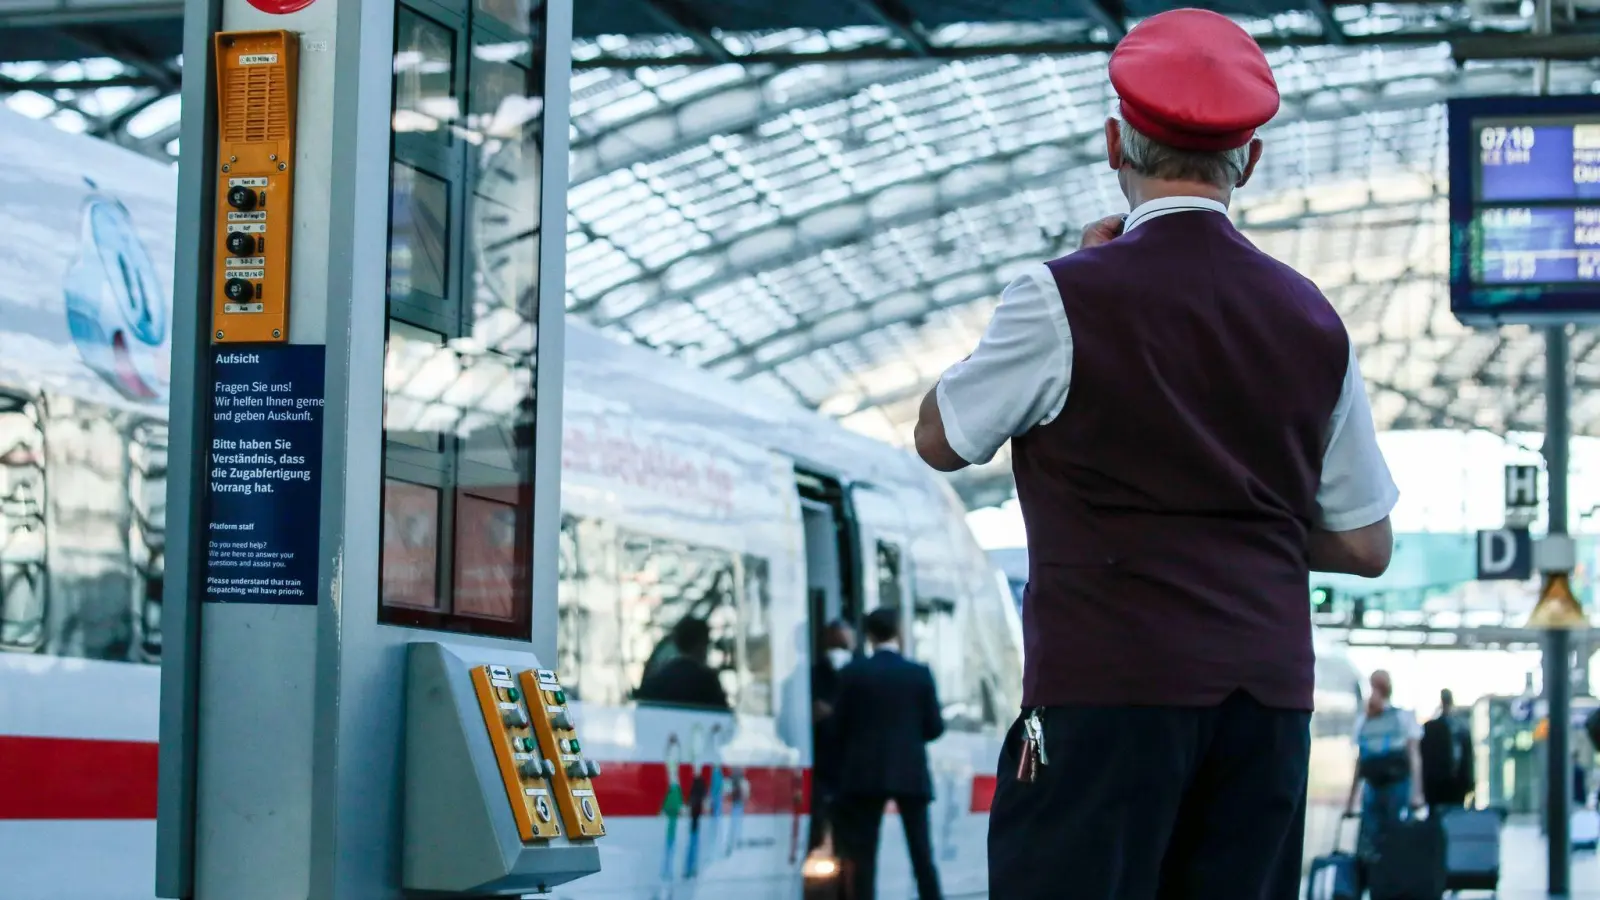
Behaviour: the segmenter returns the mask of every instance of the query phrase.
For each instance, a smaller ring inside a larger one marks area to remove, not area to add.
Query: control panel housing
[[[595,794],[593,780],[601,775],[597,762],[583,755],[582,748],[563,689],[555,672],[546,668],[520,672],[519,680],[528,701],[534,729],[545,757],[553,761],[552,786],[568,835],[596,838],[605,835],[604,821]]]
[[[294,175],[295,120],[298,65],[298,36],[288,31],[219,32],[215,37],[217,68],[218,137],[211,336],[214,343],[287,341],[288,334],[288,285]]]
[[[534,654],[455,643],[410,643],[407,654],[402,886],[409,892],[495,897],[540,893],[601,869],[598,846],[591,837],[571,837],[548,812],[549,796],[528,791],[555,791],[527,707],[532,698],[519,687],[519,672],[541,667]],[[539,815],[539,800],[545,799],[546,817]]]

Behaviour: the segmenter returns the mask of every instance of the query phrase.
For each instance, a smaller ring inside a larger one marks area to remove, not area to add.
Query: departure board
[[[1452,309],[1468,324],[1544,323],[1600,320],[1600,96],[1541,97],[1469,98],[1450,102],[1450,204],[1452,227]]]

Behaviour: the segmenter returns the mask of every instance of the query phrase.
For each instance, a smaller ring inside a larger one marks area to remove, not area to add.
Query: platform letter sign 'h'
[[[1536,514],[1539,503],[1539,468],[1534,465],[1506,465],[1505,470],[1505,489],[1504,496],[1507,521],[1508,526],[1526,526]]]
[[[1526,580],[1532,576],[1532,541],[1527,528],[1506,528],[1478,532],[1477,580]]]

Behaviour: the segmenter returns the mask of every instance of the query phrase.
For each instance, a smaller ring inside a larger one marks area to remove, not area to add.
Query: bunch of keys
[[[1033,783],[1036,779],[1039,767],[1048,765],[1048,759],[1045,747],[1044,733],[1038,710],[1034,708],[1024,722],[1024,733],[1016,779],[1020,783]]]

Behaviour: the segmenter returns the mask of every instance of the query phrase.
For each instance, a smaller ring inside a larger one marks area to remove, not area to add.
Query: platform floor
[[[1546,892],[1546,845],[1535,820],[1514,819],[1508,823],[1502,839],[1502,888],[1496,896],[1480,892],[1462,892],[1459,896],[1464,898],[1497,896],[1501,900],[1532,900],[1550,897]],[[1593,852],[1575,852],[1572,858],[1571,892],[1566,896],[1575,900],[1600,900],[1600,858]]]

